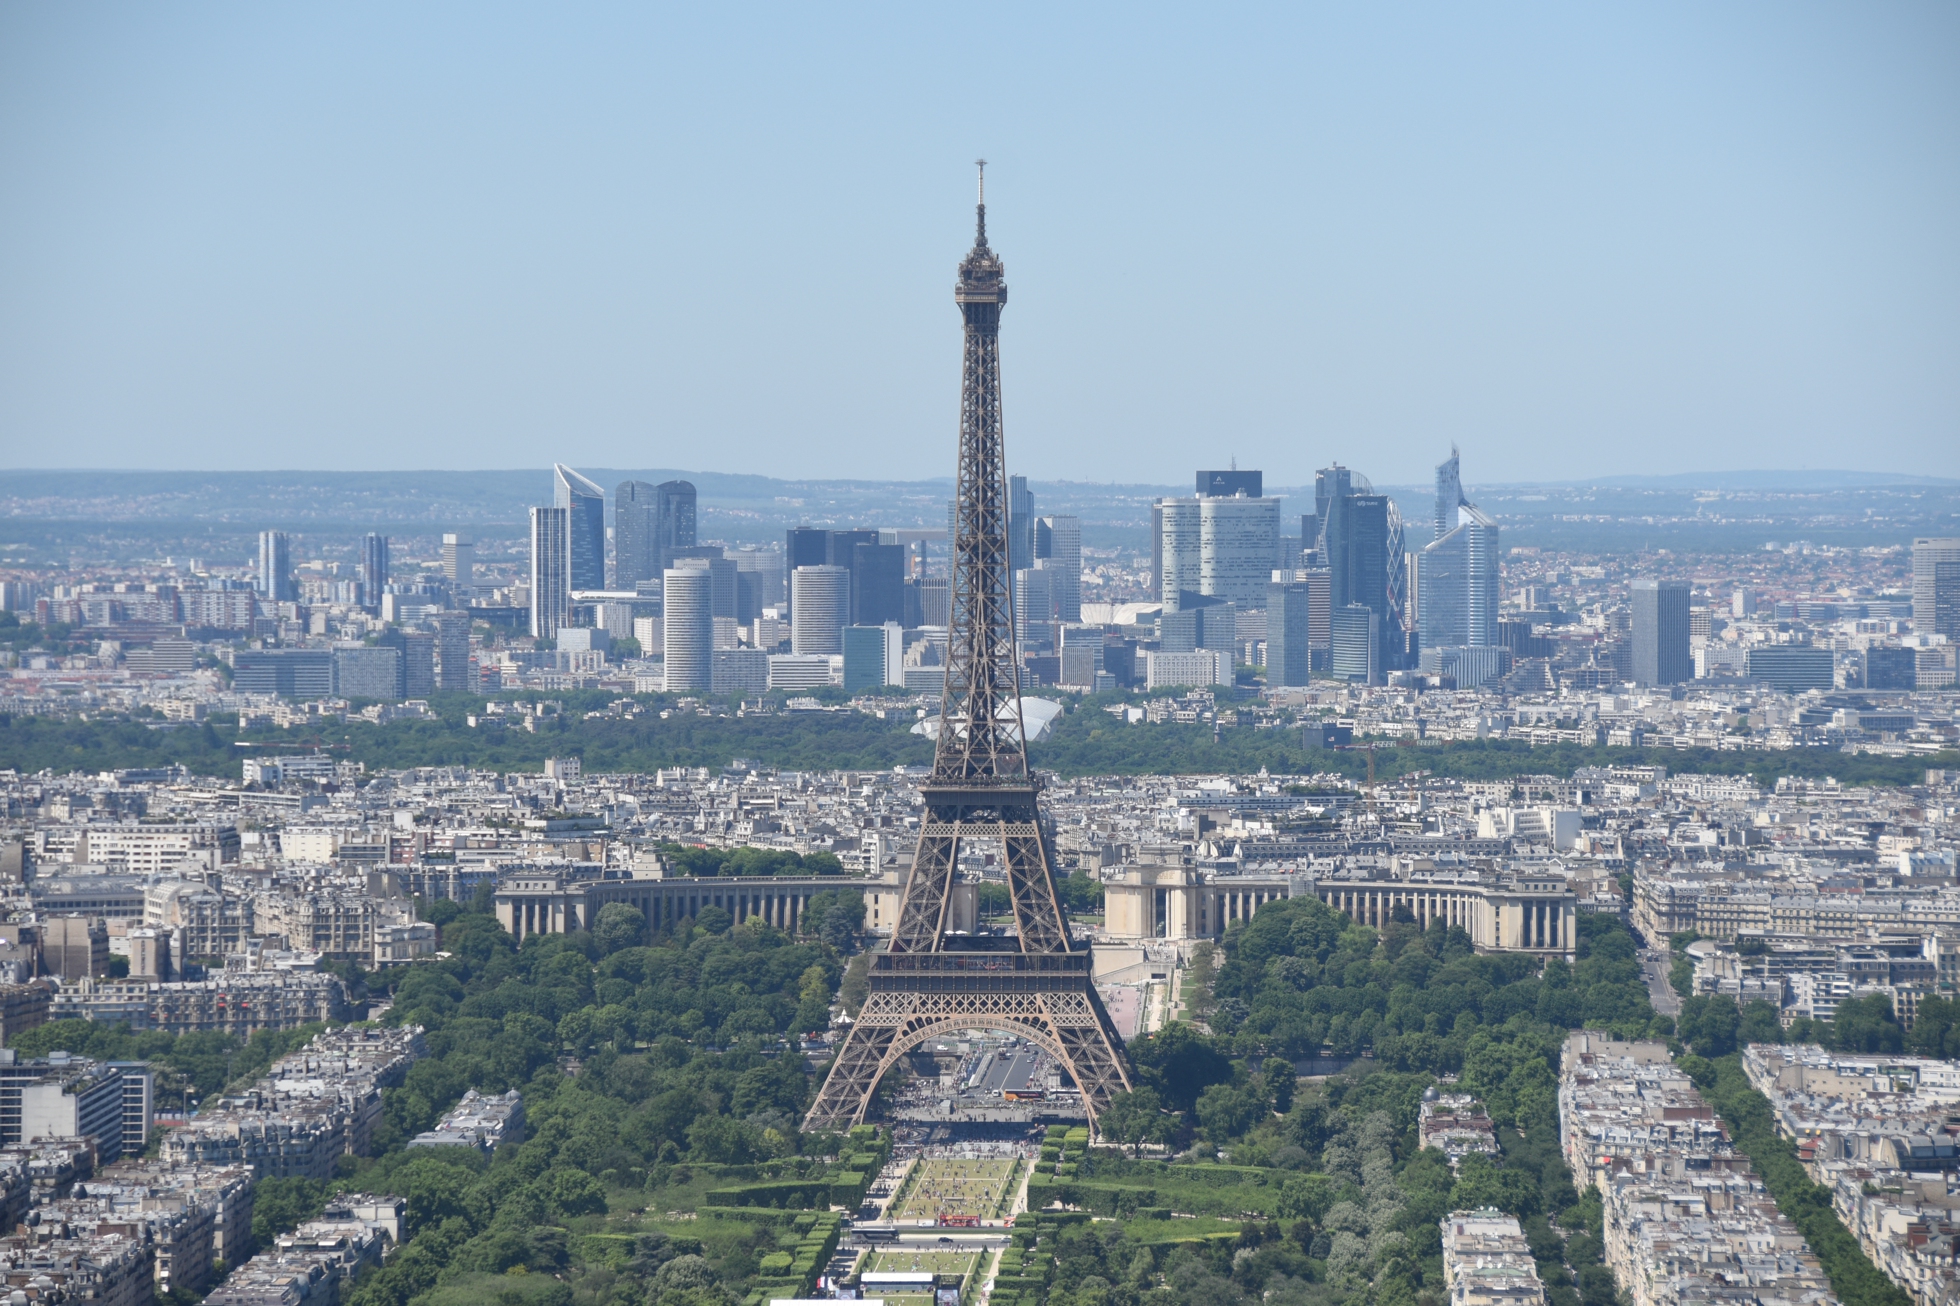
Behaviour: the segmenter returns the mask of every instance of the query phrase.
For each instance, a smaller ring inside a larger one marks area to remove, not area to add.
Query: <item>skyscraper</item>
[[[1418,556],[1420,642],[1423,649],[1494,646],[1499,643],[1497,621],[1500,591],[1498,525],[1472,504],[1453,505],[1449,516],[1456,517],[1459,506],[1466,515],[1424,548]]]
[[[1336,611],[1356,603],[1385,618],[1389,610],[1387,584],[1389,522],[1387,497],[1365,492],[1341,494],[1329,498],[1323,520],[1328,565],[1331,575],[1331,606]],[[1338,469],[1344,479],[1350,475],[1346,469]]]
[[[445,692],[461,692],[472,688],[470,673],[470,618],[466,613],[452,611],[439,614],[433,619],[436,629],[436,672],[437,688]]]
[[[554,464],[555,508],[566,511],[570,588],[574,590],[602,590],[606,588],[605,510],[604,491],[595,483],[563,464]]]
[[[389,578],[389,538],[377,533],[369,533],[363,537],[361,557],[361,579],[365,607],[379,609]]]
[[[1929,633],[1946,637],[1951,641],[1960,641],[1960,558],[1950,561],[1937,561],[1933,568],[1933,618]]]
[[[1353,492],[1353,479],[1351,469],[1341,467],[1337,462],[1328,468],[1320,470],[1316,475],[1315,490],[1315,516],[1318,533],[1324,533],[1328,520],[1329,505],[1333,499],[1344,497]]]
[[[1451,457],[1436,467],[1433,540],[1440,540],[1457,526],[1459,507],[1463,505],[1458,451],[1453,444]]]
[[[1631,585],[1632,678],[1640,685],[1672,685],[1694,678],[1690,638],[1690,586],[1687,582],[1637,579]]]
[[[859,542],[853,548],[850,562],[852,579],[851,619],[854,626],[881,626],[887,622],[903,622],[905,617],[905,549],[903,545]]]
[[[1057,615],[1061,622],[1072,623],[1081,621],[1081,585],[1082,567],[1080,518],[1070,515],[1053,515],[1036,519],[1036,567],[1053,573]]]
[[[568,524],[569,510],[559,507],[532,507],[530,512],[530,634],[536,638],[555,640],[558,630],[570,622],[570,545]]]
[[[617,485],[614,494],[614,565],[613,588],[621,591],[636,590],[640,582],[658,579],[664,569],[656,546],[657,488],[650,483],[630,479]]]
[[[1226,496],[1203,496],[1159,500],[1153,507],[1158,536],[1153,552],[1157,560],[1161,598],[1167,612],[1183,606],[1191,595],[1229,600],[1243,607],[1255,607],[1264,601],[1273,569],[1279,565],[1280,499],[1249,496],[1241,492]],[[1258,477],[1257,471],[1229,473],[1238,478]],[[1229,475],[1224,473],[1200,473],[1201,477]]]
[[[849,623],[850,599],[850,570],[845,567],[823,565],[798,567],[791,574],[791,637],[793,653],[800,655],[817,654],[842,654],[842,629]]]
[[[471,537],[454,533],[445,533],[442,537],[442,563],[444,575],[450,586],[454,597],[467,604],[474,596],[474,545]]]
[[[713,576],[700,560],[684,560],[663,572],[663,650],[665,675],[664,686],[668,692],[711,690],[714,632],[713,609]]]
[[[260,532],[257,589],[267,602],[290,602],[296,599],[296,588],[293,581],[288,538],[284,532],[270,530]]]
[[[685,480],[672,480],[656,486],[656,508],[655,539],[660,558],[667,559],[670,550],[697,546],[697,492],[692,483]]]
[[[1025,653],[1053,648],[1055,634],[1056,604],[1054,574],[1037,568],[1025,568],[1014,573],[1013,597],[1016,641],[1021,652]]]
[[[1380,684],[1382,677],[1380,614],[1358,603],[1335,608],[1331,615],[1331,673],[1335,678],[1368,684]]]
[[[1312,661],[1311,654],[1312,598],[1310,586],[1302,580],[1275,580],[1270,584],[1267,601],[1266,682],[1269,686],[1300,686],[1309,683]]]
[[[1015,571],[1032,567],[1034,557],[1034,514],[1033,497],[1025,476],[1010,476],[1009,481],[1009,535],[1010,565]]]
[[[1936,568],[1942,563],[1960,563],[1960,537],[1923,537],[1914,539],[1912,556],[1913,574],[1913,618],[1916,630],[1922,633],[1933,633],[1937,606],[1936,586],[1937,578]]]

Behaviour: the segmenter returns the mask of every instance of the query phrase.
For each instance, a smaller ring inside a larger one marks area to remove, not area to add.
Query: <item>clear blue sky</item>
[[[1335,457],[1385,482],[1418,480],[1457,441],[1467,482],[1743,468],[1857,467],[1960,476],[1960,5],[1941,3],[899,6],[15,3],[0,13],[0,465],[198,468],[672,466],[799,476],[949,475],[958,402],[953,267],[971,240],[972,158],[989,158],[990,234],[1009,271],[1003,346],[1010,463],[1037,478],[1179,482],[1230,457],[1292,484]]]

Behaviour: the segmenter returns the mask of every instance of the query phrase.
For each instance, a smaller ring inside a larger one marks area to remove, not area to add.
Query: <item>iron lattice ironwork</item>
[[[951,613],[944,689],[932,778],[922,788],[926,813],[889,948],[872,959],[869,995],[806,1119],[806,1129],[862,1123],[880,1081],[900,1057],[927,1040],[965,1029],[995,1029],[1026,1037],[1056,1061],[1078,1086],[1092,1123],[1112,1095],[1131,1086],[1116,1032],[1094,988],[1088,947],[1073,942],[1056,888],[1024,739],[1013,615],[998,347],[999,316],[1007,297],[1003,264],[986,242],[983,163],[976,243],[959,267],[955,297],[964,318],[964,359],[957,498],[952,555]],[[975,838],[998,844],[1011,896],[1016,933],[1011,952],[950,931],[960,845]]]

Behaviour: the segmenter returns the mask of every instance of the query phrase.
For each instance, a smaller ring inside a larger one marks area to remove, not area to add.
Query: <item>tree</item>
[[[1960,1000],[1928,997],[1921,1002],[1912,1028],[1906,1036],[1907,1050],[1922,1056],[1946,1059],[1960,1058]]]
[[[1212,1084],[1229,1083],[1233,1077],[1231,1062],[1206,1036],[1186,1022],[1172,1022],[1151,1036],[1132,1042],[1128,1048],[1133,1063],[1143,1072],[1169,1109],[1186,1112],[1195,1110],[1200,1094]]]
[[[609,955],[625,948],[641,945],[646,933],[646,918],[639,909],[624,903],[608,903],[600,909],[593,927],[593,934],[600,947],[602,954]]]
[[[868,976],[871,960],[871,953],[860,953],[851,958],[845,969],[839,992],[839,998],[847,1013],[855,1019],[868,995]]]
[[[1167,1141],[1175,1133],[1175,1121],[1163,1114],[1161,1099],[1155,1091],[1147,1087],[1140,1087],[1131,1091],[1115,1094],[1098,1117],[1098,1125],[1103,1135],[1112,1141],[1133,1146],[1133,1155],[1140,1155],[1141,1144]]]
[[[1216,949],[1211,943],[1202,943],[1195,948],[1180,986],[1186,1011],[1194,1021],[1206,1021],[1216,1009],[1213,987],[1216,977]]]
[[[1873,1054],[1893,1054],[1903,1050],[1904,1034],[1895,1017],[1890,998],[1882,993],[1874,993],[1864,998],[1847,1000],[1839,1005],[1829,1028],[1829,1044],[1833,1049],[1843,1052]]]
[[[803,932],[820,939],[841,955],[850,952],[862,927],[866,909],[861,892],[841,889],[823,891],[811,896],[801,918]]]
[[[1244,1135],[1266,1113],[1263,1101],[1249,1090],[1229,1083],[1218,1083],[1206,1087],[1197,1098],[1196,1113],[1208,1139],[1216,1146],[1221,1146]]]

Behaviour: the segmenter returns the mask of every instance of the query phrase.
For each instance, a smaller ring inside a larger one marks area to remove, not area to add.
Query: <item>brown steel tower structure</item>
[[[1131,1087],[1118,1036],[1092,984],[1090,949],[1072,940],[1055,885],[1024,741],[1009,569],[1008,503],[1002,431],[998,338],[1000,315],[1007,298],[1003,266],[986,239],[983,161],[976,243],[960,266],[955,298],[964,318],[964,358],[950,622],[945,681],[933,774],[921,790],[926,810],[891,943],[872,958],[868,995],[806,1120],[806,1129],[862,1123],[880,1080],[899,1058],[922,1042],[964,1029],[995,1029],[1026,1037],[1071,1075],[1093,1120],[1113,1094]],[[975,839],[998,845],[1012,899],[1015,935],[968,935],[949,932],[961,842]]]

